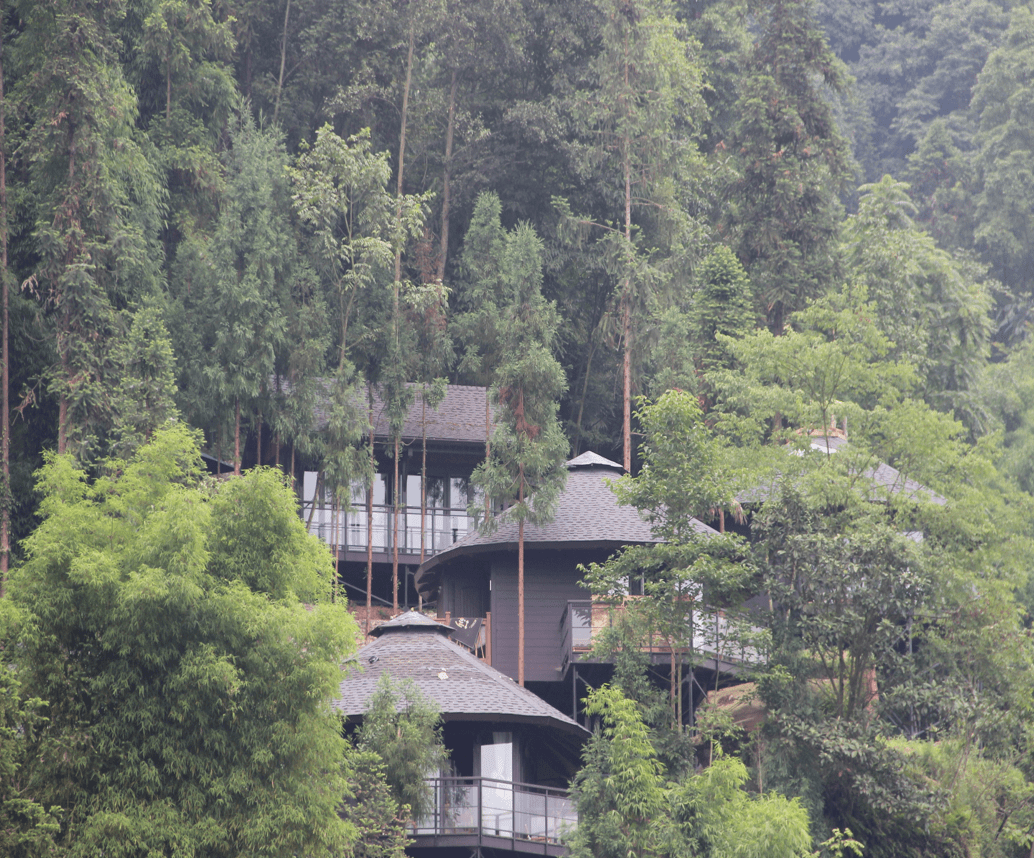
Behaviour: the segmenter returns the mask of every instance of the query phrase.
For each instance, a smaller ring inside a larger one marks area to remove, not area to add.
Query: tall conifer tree
[[[735,112],[738,117],[729,140],[737,172],[724,218],[724,228],[735,237],[737,253],[753,283],[771,331],[781,333],[786,317],[829,288],[834,270],[832,263],[839,218],[838,192],[848,177],[848,147],[837,130],[832,109],[822,91],[822,85],[838,92],[845,87],[844,68],[831,52],[825,38],[812,19],[809,0],[752,0],[750,7],[760,30],[747,58],[743,83]]]
[[[518,522],[518,683],[524,685],[524,532],[526,522],[542,523],[551,519],[567,476],[563,465],[569,447],[557,417],[557,402],[566,386],[563,370],[552,353],[560,323],[555,305],[542,296],[542,245],[531,226],[523,223],[507,236],[501,269],[510,303],[503,311],[503,355],[492,391],[498,407],[491,455],[475,472],[473,480],[491,499],[507,506],[502,519]],[[492,519],[486,518],[485,525],[489,527]]]
[[[154,230],[162,200],[161,186],[134,126],[137,116],[137,101],[123,74],[117,30],[125,13],[124,5],[111,2],[88,3],[77,0],[48,0],[19,3],[16,9],[23,25],[10,47],[17,73],[17,89],[10,94],[25,124],[17,155],[26,166],[37,265],[28,285],[51,318],[57,345],[57,362],[50,372],[50,390],[59,402],[58,447],[88,458],[98,453],[112,419],[107,388],[111,371],[111,347],[124,331],[118,310],[159,284],[162,255]]]
[[[644,0],[633,4],[624,0],[599,0],[596,10],[601,19],[600,50],[590,63],[573,108],[576,119],[587,130],[594,163],[611,189],[610,198],[620,201],[620,213],[602,225],[619,279],[617,309],[622,355],[623,462],[626,472],[631,470],[632,447],[631,436],[634,337],[651,288],[665,278],[652,266],[651,251],[645,250],[640,232],[644,220],[637,212],[650,211],[645,220],[666,219],[669,232],[681,233],[686,221],[673,177],[684,177],[692,168],[697,151],[692,141],[696,118],[707,110],[701,97],[701,69],[693,60],[694,41],[681,29],[670,6],[662,0]]]

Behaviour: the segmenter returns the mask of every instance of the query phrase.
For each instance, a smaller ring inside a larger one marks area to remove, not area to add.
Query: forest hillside
[[[367,478],[365,390],[376,385],[397,436],[417,385],[430,392],[446,381],[491,387],[516,439],[481,476],[490,493],[548,496],[550,468],[588,449],[618,460],[628,473],[617,490],[668,533],[672,554],[621,558],[589,576],[602,593],[635,562],[654,570],[658,606],[691,574],[730,601],[763,591],[775,596],[768,670],[753,679],[770,714],[763,733],[745,736],[717,708],[693,735],[628,672],[592,704],[614,729],[648,730],[656,799],[700,820],[706,787],[690,778],[691,739],[740,759],[725,796],[782,794],[808,813],[815,848],[850,855],[849,827],[869,855],[1034,855],[1031,614],[1034,603],[1034,53],[1034,6],[1027,0],[4,0],[0,5],[0,279],[3,315],[0,501],[0,589],[41,576],[1,617],[3,635],[57,670],[61,653],[89,651],[112,611],[128,619],[170,564],[183,569],[182,606],[234,582],[181,681],[225,691],[239,642],[261,627],[274,647],[305,632],[331,661],[347,650],[341,619],[304,618],[290,606],[322,593],[320,557],[257,582],[217,538],[188,528],[180,550],[158,537],[188,507],[233,531],[231,501],[207,495],[193,462],[194,445],[235,472],[257,465],[319,469],[340,498]],[[123,823],[113,815],[84,840],[57,810],[90,795],[56,755],[35,776],[61,789],[0,795],[25,854],[54,838],[82,854]],[[140,543],[91,544],[90,570],[135,569],[125,593],[108,578],[82,617],[70,608],[67,535],[113,516],[139,522]],[[9,738],[42,724],[39,698],[71,688],[45,668],[0,689]],[[299,804],[330,817],[314,842],[284,834],[285,850],[341,848],[357,836],[319,794]],[[626,854],[765,854],[699,834],[686,841],[625,843]],[[679,514],[742,526],[741,542],[704,547],[682,536]],[[293,540],[279,490],[258,477],[239,509],[272,508]],[[886,465],[923,491],[875,493],[866,477]],[[95,700],[134,681],[97,656]],[[137,678],[158,669],[162,637],[112,638],[112,649],[156,648]],[[337,741],[331,731],[290,752],[302,768]],[[580,787],[605,803],[606,747]],[[838,455],[810,456],[811,437],[850,439]],[[32,759],[0,754],[0,780]],[[69,708],[68,754],[86,748]],[[75,632],[33,619],[76,616]],[[305,689],[325,689],[327,677],[314,670]],[[870,676],[880,680],[879,702],[866,696]]]

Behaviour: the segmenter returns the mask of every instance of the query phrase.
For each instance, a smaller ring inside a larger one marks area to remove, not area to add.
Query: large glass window
[[[506,836],[513,832],[513,789],[514,773],[513,768],[514,756],[513,737],[511,732],[491,732],[490,741],[479,746],[479,763],[482,780],[482,826],[486,833]]]

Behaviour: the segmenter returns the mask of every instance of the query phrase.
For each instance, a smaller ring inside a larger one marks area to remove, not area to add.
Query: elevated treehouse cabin
[[[418,858],[488,858],[505,855],[564,855],[563,836],[578,824],[567,787],[580,762],[580,750],[589,733],[577,723],[449,639],[450,628],[412,610],[374,629],[374,640],[360,650],[348,666],[334,706],[352,725],[362,720],[383,674],[397,681],[411,681],[442,713],[444,742],[449,751],[449,769],[429,776],[434,798],[432,811],[413,825],[407,853]]]
[[[631,581],[622,599],[594,599],[582,585],[580,566],[605,560],[624,546],[656,543],[650,524],[632,507],[620,505],[608,483],[622,474],[621,466],[590,451],[567,462],[568,478],[551,523],[525,526],[525,679],[527,687],[558,708],[577,718],[585,684],[598,685],[610,678],[613,665],[592,660],[589,653],[596,635],[610,622],[613,608],[643,592],[641,582]],[[518,527],[501,513],[495,530],[488,534],[473,532],[423,562],[416,574],[416,586],[425,603],[436,604],[438,617],[457,626],[483,622],[487,630],[486,655],[490,654],[492,665],[514,679],[517,675],[518,647],[517,565]],[[733,676],[757,654],[733,643],[724,611],[702,607],[691,612],[692,645],[675,653],[660,641],[647,645],[659,679],[666,676],[673,658],[693,665],[683,689],[689,712],[718,675]],[[694,523],[701,534],[716,533],[704,523]]]
[[[300,477],[302,514],[311,532],[319,536],[338,554],[340,578],[352,603],[365,601],[367,553],[372,546],[374,604],[392,605],[392,568],[397,544],[399,569],[399,603],[404,606],[417,605],[419,600],[411,579],[421,561],[443,550],[467,534],[473,524],[466,510],[471,499],[470,475],[484,458],[488,396],[485,387],[451,385],[438,407],[425,406],[420,388],[414,386],[414,400],[405,422],[401,439],[398,486],[394,479],[393,449],[385,403],[373,389],[373,435],[376,475],[373,482],[372,517],[367,512],[369,486],[354,487],[351,512],[334,506],[316,470],[304,470]],[[426,485],[423,479],[426,449]]]

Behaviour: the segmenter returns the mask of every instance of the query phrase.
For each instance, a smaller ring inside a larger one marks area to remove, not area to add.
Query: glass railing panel
[[[519,790],[515,792],[514,811],[514,818],[515,836],[531,839],[545,839],[547,835],[546,795],[531,792],[524,790]]]
[[[677,645],[704,657],[714,657],[724,661],[755,664],[764,662],[768,649],[765,630],[750,623],[748,615],[705,607],[700,610],[687,611],[687,635]],[[566,606],[561,623],[561,635],[565,652],[570,654],[577,650],[589,649],[594,641],[594,612],[600,612],[595,621],[597,628],[607,610],[623,610],[621,604],[594,603],[586,601],[569,601]],[[666,651],[671,644],[658,634],[644,645],[653,651]],[[630,599],[642,597],[624,597]]]
[[[456,835],[471,834],[559,843],[562,836],[577,827],[577,818],[572,801],[565,792],[496,780],[477,778],[434,778],[434,809],[416,822],[411,830],[414,835]]]
[[[571,634],[572,647],[589,648],[592,644],[592,607],[591,603],[580,604],[572,602],[570,612]]]
[[[511,837],[514,832],[514,791],[512,783],[482,779],[482,829],[485,834],[499,836]]]
[[[358,508],[350,512],[336,512],[329,506],[318,506],[314,509],[307,503],[303,508],[304,519],[309,523],[309,532],[318,536],[329,545],[335,545],[345,550],[364,551],[371,542],[375,551],[386,552],[392,550],[394,527],[394,509],[389,505],[375,505],[370,530],[366,509]],[[473,524],[465,510],[432,508],[427,510],[423,525],[423,540],[425,554],[432,554],[447,548],[467,534]],[[421,516],[419,507],[406,507],[399,510],[398,550],[411,554],[419,554],[421,547]]]

